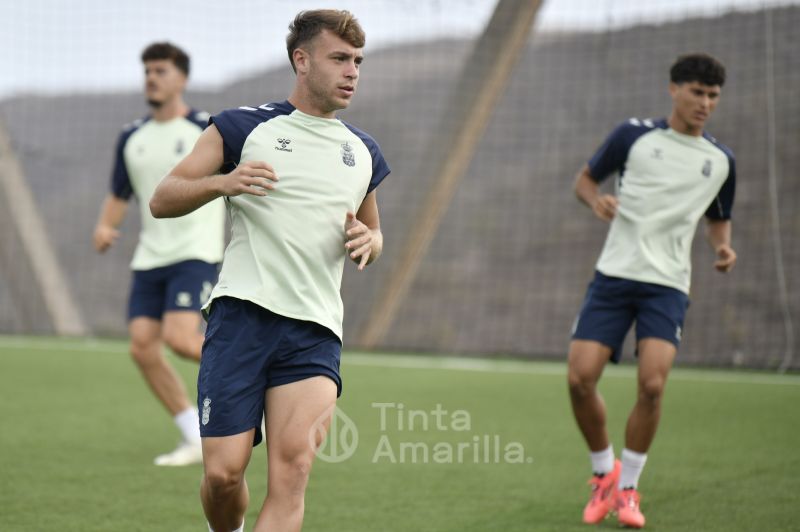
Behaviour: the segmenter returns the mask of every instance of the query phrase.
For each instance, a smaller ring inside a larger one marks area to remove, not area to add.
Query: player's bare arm
[[[160,183],[150,201],[151,212],[155,218],[179,217],[194,211],[209,202],[221,196],[237,196],[241,194],[249,194],[257,196],[265,196],[274,188],[278,178],[270,165],[262,161],[250,161],[241,163],[229,174],[217,174],[223,163],[223,140],[217,128],[212,124],[201,135],[191,153],[178,164]]]
[[[351,259],[358,264],[358,269],[363,270],[365,266],[375,261],[381,255],[383,244],[383,237],[380,228],[380,222],[375,189],[365,198],[356,214],[348,212],[346,216],[345,229],[346,240],[345,247]]]
[[[120,235],[119,228],[127,212],[128,201],[110,194],[104,200],[101,210],[93,235],[93,243],[96,250],[101,253],[110,248]]]
[[[591,176],[588,164],[585,164],[577,175],[574,186],[574,191],[579,200],[591,208],[595,215],[602,220],[609,222],[613,219],[616,213],[618,202],[617,198],[610,194],[601,194],[599,191],[599,185]]]
[[[717,259],[714,264],[715,269],[720,272],[726,273],[732,270],[737,260],[737,254],[731,246],[731,220],[708,220],[706,232],[707,237],[710,244],[716,253]]]

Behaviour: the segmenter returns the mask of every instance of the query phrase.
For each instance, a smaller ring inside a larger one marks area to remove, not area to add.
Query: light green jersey
[[[224,111],[210,120],[221,133],[224,143],[225,171],[231,171],[239,162],[263,161],[272,165],[279,180],[274,190],[264,197],[245,194],[225,199],[231,221],[232,238],[225,252],[221,273],[208,305],[220,296],[229,296],[253,302],[275,313],[286,317],[318,323],[328,328],[341,339],[343,311],[340,289],[346,255],[344,226],[347,211],[356,212],[364,199],[390,172],[376,142],[365,133],[337,119],[325,119],[302,113],[287,102]]]
[[[712,220],[728,220],[731,215],[735,185],[735,164],[732,152],[708,134],[693,136],[682,134],[670,128],[666,120],[644,120],[632,119],[617,127],[589,162],[590,174],[597,182],[616,172],[619,176],[617,195],[619,203],[596,268],[605,275],[669,286],[688,293],[691,279],[691,247],[697,224],[703,215]]]
[[[183,217],[168,219],[155,219],[150,212],[149,202],[157,186],[170,170],[190,152],[204,128],[208,118],[206,113],[191,111],[188,116],[165,121],[156,121],[149,118],[135,121],[123,130],[118,143],[116,161],[112,178],[112,194],[127,201],[134,194],[138,201],[141,219],[141,230],[138,243],[131,264],[132,270],[147,270],[189,260],[200,260],[210,263],[218,263],[222,258],[224,243],[224,207],[222,199],[213,201],[192,213]]]

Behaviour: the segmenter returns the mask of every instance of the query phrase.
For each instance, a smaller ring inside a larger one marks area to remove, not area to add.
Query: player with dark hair
[[[638,481],[659,422],[661,401],[668,374],[679,347],[685,313],[689,303],[690,253],[696,226],[703,214],[707,220],[707,237],[717,256],[714,266],[720,273],[732,270],[737,256],[731,246],[731,212],[736,181],[733,153],[704,131],[705,124],[717,106],[726,71],[717,60],[705,54],[682,55],[671,68],[669,90],[674,105],[667,120],[631,119],[619,125],[577,175],[575,190],[577,197],[610,227],[596,270],[574,327],[568,361],[568,384],[575,418],[591,452],[593,494],[583,513],[585,523],[599,523],[614,509],[621,524],[639,528],[646,522],[639,508]],[[608,360],[618,361],[623,340],[634,321],[636,325],[638,365],[638,397],[627,423],[621,461],[615,459],[606,428],[606,410],[596,385]],[[618,175],[616,195],[600,193],[598,184],[612,174]]]
[[[342,329],[341,277],[347,255],[362,269],[380,256],[382,243],[375,189],[390,171],[376,142],[369,135],[335,117],[337,111],[348,107],[357,87],[365,37],[356,19],[348,11],[316,10],[299,13],[291,26],[286,48],[297,78],[289,100],[225,111],[213,117],[191,154],[176,166],[159,187],[149,204],[156,217],[182,216],[216,198],[224,197],[232,222],[232,237],[208,309],[208,323],[198,383],[204,463],[201,497],[210,528],[217,531],[241,530],[249,496],[244,474],[254,446],[262,439],[258,421],[265,415],[268,456],[268,492],[254,530],[300,531],[303,519],[305,491],[316,450],[327,430],[342,384],[339,369]]]
[[[153,113],[126,126],[119,137],[109,193],[104,201],[94,233],[94,245],[98,252],[105,252],[119,236],[119,227],[125,218],[130,198],[135,195],[140,207],[141,231],[132,262],[133,278],[129,299],[128,312],[131,355],[152,391],[172,416],[182,435],[181,442],[174,451],[155,458],[156,465],[174,466],[198,463],[202,460],[197,410],[189,399],[183,382],[162,353],[163,342],[179,356],[200,361],[202,341],[200,307],[208,297],[215,281],[224,243],[224,209],[221,199],[184,218],[173,220],[157,220],[151,215],[148,204],[153,191],[168,171],[190,151],[207,123],[208,115],[189,108],[183,99],[189,68],[189,58],[183,50],[169,43],[153,43],[143,51],[141,58],[145,68],[145,94]]]

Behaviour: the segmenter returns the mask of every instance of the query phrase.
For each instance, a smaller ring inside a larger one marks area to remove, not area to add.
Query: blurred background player
[[[213,117],[191,154],[162,182],[150,203],[153,214],[159,217],[183,215],[223,195],[232,218],[232,236],[212,299],[198,385],[205,472],[200,492],[209,527],[216,531],[241,530],[249,496],[244,474],[254,445],[262,438],[258,425],[264,412],[268,455],[268,492],[254,530],[300,531],[304,513],[304,496],[315,451],[326,431],[343,385],[339,373],[343,308],[340,291],[344,262],[348,254],[361,270],[379,256],[383,246],[375,189],[390,171],[376,142],[370,136],[335,118],[336,111],[348,107],[357,87],[365,37],[357,20],[347,11],[318,10],[299,13],[291,25],[286,47],[297,79],[288,101],[225,111]]]
[[[189,399],[183,382],[162,352],[162,341],[179,356],[200,361],[202,341],[200,308],[207,299],[215,282],[223,251],[224,207],[221,200],[209,203],[189,216],[172,220],[157,220],[151,215],[148,204],[157,185],[173,166],[191,150],[207,123],[208,114],[190,109],[182,98],[189,74],[189,56],[178,47],[165,42],[150,44],[141,55],[145,70],[145,94],[152,111],[150,115],[125,127],[119,138],[111,182],[111,191],[104,201],[94,233],[94,247],[101,253],[106,251],[120,235],[118,228],[124,219],[131,196],[135,196],[139,204],[141,217],[141,232],[131,265],[133,273],[128,310],[131,355],[154,394],[172,416],[182,435],[181,441],[175,451],[155,457],[155,464],[177,466],[200,462],[202,458],[197,410]]]
[[[582,518],[588,523],[599,523],[614,508],[622,525],[640,528],[646,521],[639,507],[638,480],[657,428],[665,383],[680,341],[688,297],[691,273],[690,252],[697,223],[705,213],[708,239],[718,258],[714,265],[719,272],[729,272],[737,259],[731,245],[731,213],[735,183],[734,159],[731,151],[705,132],[703,127],[717,106],[726,71],[717,60],[703,53],[681,56],[671,68],[669,90],[674,104],[669,119],[651,120],[631,119],[617,127],[578,175],[574,192],[599,218],[610,223],[608,235],[574,328],[568,362],[568,381],[574,415],[591,452],[593,493]],[[615,459],[605,426],[606,410],[596,386],[607,360],[618,361],[624,337],[635,320],[638,361],[638,398],[627,423],[621,462]],[[598,184],[613,173],[619,174],[617,196],[599,193]]]

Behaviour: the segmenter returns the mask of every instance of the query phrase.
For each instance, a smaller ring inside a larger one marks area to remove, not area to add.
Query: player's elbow
[[[165,203],[157,191],[150,200],[149,203],[149,208],[151,213],[154,218],[166,218],[170,216],[170,214]]]

